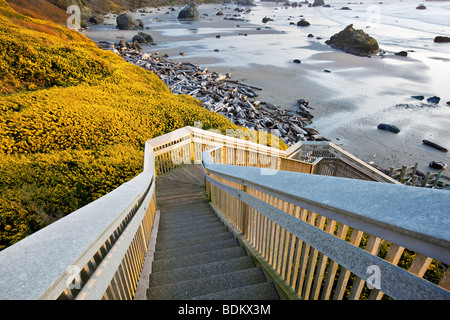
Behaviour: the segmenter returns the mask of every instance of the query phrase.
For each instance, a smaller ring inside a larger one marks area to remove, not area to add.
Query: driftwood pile
[[[307,127],[313,117],[309,110],[308,101],[302,99],[297,102],[299,108],[296,112],[282,109],[268,102],[258,100],[257,92],[262,89],[231,79],[231,74],[219,74],[215,72],[208,72],[207,68],[202,68],[188,62],[176,62],[170,61],[156,53],[143,53],[133,49],[123,49],[119,50],[108,44],[102,43],[98,44],[101,48],[113,50],[128,62],[135,64],[153,72],[168,86],[173,93],[189,95],[202,102],[203,107],[211,111],[221,114],[237,125],[259,131],[263,130],[268,132],[277,133],[287,145],[292,145],[299,141],[322,140],[327,140],[315,130]]]

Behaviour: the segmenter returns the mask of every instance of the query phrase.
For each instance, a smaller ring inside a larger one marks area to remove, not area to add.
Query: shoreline
[[[267,6],[273,9],[277,5],[268,3],[261,7],[250,7],[252,13],[240,15],[247,21],[224,21],[214,15],[216,11],[226,8],[225,15],[234,13],[232,9],[245,6],[215,4],[200,6],[201,21],[183,23],[175,20],[177,12],[166,14],[165,8],[146,16],[150,30],[142,32],[149,32],[159,45],[153,46],[147,45],[143,47],[145,53],[168,53],[170,62],[190,62],[221,74],[231,73],[234,79],[264,89],[258,92],[258,99],[269,101],[281,109],[295,111],[299,108],[295,102],[300,99],[309,100],[310,111],[315,117],[308,127],[314,129],[333,142],[364,161],[382,167],[409,165],[419,162],[419,170],[437,172],[427,165],[432,159],[450,164],[450,157],[422,145],[422,138],[444,143],[448,132],[445,128],[448,111],[444,104],[450,97],[443,96],[440,108],[431,108],[409,98],[417,93],[432,96],[435,92],[425,85],[427,68],[423,66],[422,52],[413,53],[406,59],[389,55],[370,59],[351,56],[342,52],[335,51],[322,44],[329,34],[335,31],[333,22],[323,21],[324,27],[314,29],[314,24],[306,31],[294,31],[295,47],[288,43],[291,30],[289,26],[280,27],[284,22],[278,19],[265,25],[258,19],[267,12]],[[103,38],[109,41],[117,41],[122,38],[129,39],[138,32],[112,30],[111,26],[101,26],[86,32],[87,36],[94,40]],[[400,126],[402,131],[397,135],[376,129],[379,123],[389,121]],[[274,14],[308,13],[318,15],[321,9],[302,11],[285,10],[281,7]],[[312,30],[324,40],[307,39],[306,34]],[[382,82],[393,77],[395,84],[390,87]],[[292,63],[293,58],[299,58],[302,62],[299,66]],[[399,103],[411,107],[400,112]],[[358,85],[354,88],[353,78],[358,77]],[[382,45],[392,53],[395,48]],[[186,52],[186,56],[178,56],[181,51]],[[330,69],[332,73],[324,73],[323,69]],[[221,39],[215,39],[220,33]]]

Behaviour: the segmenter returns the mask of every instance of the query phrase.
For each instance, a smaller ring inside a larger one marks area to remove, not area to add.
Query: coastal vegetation
[[[144,144],[146,140],[188,125],[194,126],[194,121],[201,121],[204,129],[216,128],[225,134],[226,129],[239,129],[223,116],[202,108],[200,102],[189,96],[172,94],[165,84],[154,74],[127,62],[114,53],[101,50],[88,38],[51,21],[38,19],[22,14],[11,8],[5,0],[0,0],[0,115],[0,250],[18,241],[54,221],[100,197],[132,178],[142,171]]]

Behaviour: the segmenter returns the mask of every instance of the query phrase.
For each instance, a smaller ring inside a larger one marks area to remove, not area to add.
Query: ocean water
[[[434,171],[427,166],[430,161],[442,161],[450,165],[450,155],[423,145],[421,141],[426,138],[450,149],[450,106],[445,103],[450,100],[450,43],[433,43],[434,36],[450,36],[450,1],[425,1],[426,10],[416,10],[421,1],[388,0],[384,1],[325,1],[332,8],[302,6],[298,8],[286,7],[281,3],[256,1],[257,7],[249,7],[252,12],[240,15],[249,22],[233,21],[233,28],[214,15],[219,10],[223,10],[225,14],[234,13],[235,4],[200,6],[200,13],[210,14],[195,22],[181,22],[176,19],[177,12],[165,14],[164,10],[141,17],[154,35],[159,45],[143,48],[147,51],[169,52],[170,59],[190,61],[220,72],[230,72],[241,77],[248,75],[247,83],[263,88],[260,98],[274,103],[282,108],[296,110],[296,99],[304,98],[309,100],[315,118],[310,126],[316,129],[333,142],[365,161],[371,161],[386,168],[419,163],[419,168],[424,171]],[[351,23],[375,38],[385,54],[371,57],[358,57],[335,50],[326,45],[325,41]],[[439,96],[442,101],[437,105],[424,103],[411,98],[412,95]],[[402,130],[398,134],[378,130],[377,125],[382,122],[394,124]],[[310,22],[311,26],[302,28],[292,24],[303,18]],[[408,57],[394,56],[397,51],[408,51]],[[266,16],[275,20],[264,24],[260,21]],[[300,59],[302,64],[293,64],[293,59]],[[187,53],[184,57],[177,56],[180,51]],[[109,29],[101,25],[96,31]],[[345,6],[352,10],[339,10]]]

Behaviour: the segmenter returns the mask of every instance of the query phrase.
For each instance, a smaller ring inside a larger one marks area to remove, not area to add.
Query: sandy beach
[[[134,13],[136,17],[143,20],[157,45],[143,45],[143,51],[168,55],[170,60],[190,62],[220,73],[232,73],[232,78],[263,89],[258,92],[259,99],[268,101],[284,109],[297,110],[296,101],[303,98],[309,100],[314,116],[312,127],[336,144],[363,160],[386,168],[419,163],[419,170],[436,172],[427,165],[431,161],[441,161],[450,165],[450,155],[421,144],[424,138],[450,148],[450,105],[445,103],[450,100],[450,44],[437,44],[432,41],[436,35],[450,35],[450,1],[426,2],[427,10],[417,10],[418,1],[393,1],[381,4],[377,1],[367,1],[349,4],[344,1],[326,1],[332,8],[312,7],[291,8],[274,2],[265,3],[257,2],[257,6],[247,7],[231,4],[200,5],[200,19],[196,21],[178,21],[177,16],[181,6],[172,11],[167,8],[147,8],[147,13]],[[381,56],[358,57],[335,50],[326,45],[325,41],[351,23],[358,29],[362,29],[376,39],[385,54]],[[114,17],[110,16],[102,26],[92,26],[84,34],[95,41],[118,42],[121,38],[130,41],[137,31],[118,31]],[[438,96],[442,99],[438,105],[412,99],[413,95]],[[377,129],[377,125],[384,122],[396,125],[401,131],[397,134]],[[305,18],[312,25],[302,28],[290,24]],[[395,56],[394,52],[408,51],[408,57]],[[274,20],[265,24],[261,22],[265,16]],[[292,63],[295,58],[301,60],[301,64]],[[346,5],[353,10],[339,10]],[[217,11],[222,11],[224,16],[216,16]],[[252,11],[237,12],[236,8]]]

